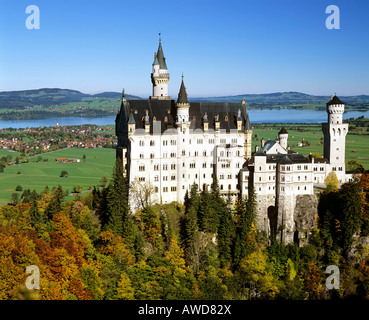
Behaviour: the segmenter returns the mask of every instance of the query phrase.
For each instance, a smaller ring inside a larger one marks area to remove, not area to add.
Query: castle
[[[306,157],[288,148],[288,131],[283,127],[278,134],[279,141],[261,141],[261,145],[253,153],[251,149],[252,129],[244,99],[238,103],[189,102],[183,76],[177,100],[173,100],[168,94],[169,74],[160,38],[159,47],[154,56],[151,77],[153,91],[148,100],[127,100],[123,91],[121,106],[116,118],[116,134],[118,138],[117,158],[120,158],[130,182],[137,180],[153,188],[152,201],[162,203],[178,202],[183,203],[185,195],[194,182],[199,186],[199,190],[209,190],[215,176],[222,195],[236,197],[240,196],[245,197],[253,185],[257,200],[257,228],[278,237],[284,242],[301,241],[306,238],[308,229],[312,227],[315,217],[314,212],[317,200],[314,194],[314,187],[324,183],[325,177],[334,170],[341,184],[352,177],[345,172],[345,139],[349,126],[341,121],[345,106],[336,95],[327,104],[328,122],[321,125],[324,135],[324,158],[314,159],[311,155]]]

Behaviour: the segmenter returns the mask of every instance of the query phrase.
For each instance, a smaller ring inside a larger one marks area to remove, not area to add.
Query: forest
[[[310,232],[309,243],[301,247],[293,243],[284,244],[260,231],[255,227],[256,209],[256,196],[252,191],[247,199],[239,199],[233,203],[230,199],[224,199],[220,194],[216,179],[210,191],[198,192],[198,186],[194,184],[184,200],[184,204],[155,205],[142,200],[140,210],[133,215],[128,203],[128,183],[122,172],[122,166],[117,162],[113,170],[113,177],[107,186],[92,189],[85,198],[78,195],[72,200],[65,201],[63,189],[59,186],[51,191],[47,188],[40,192],[33,191],[25,192],[19,204],[0,206],[0,299],[81,300],[265,300],[277,299],[290,300],[357,299],[367,298],[369,294],[369,174],[364,172],[353,181],[344,184],[339,188],[333,179],[320,194],[315,226]],[[328,265],[336,265],[340,272],[340,289],[327,289],[325,271]],[[40,289],[28,290],[24,283],[29,275],[25,271],[29,265],[36,265],[40,271]]]

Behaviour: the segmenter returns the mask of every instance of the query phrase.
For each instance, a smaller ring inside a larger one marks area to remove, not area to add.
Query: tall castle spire
[[[168,94],[168,85],[170,77],[167,71],[167,66],[165,57],[163,51],[161,40],[161,33],[159,33],[159,44],[157,52],[154,54],[153,71],[151,74],[151,78],[153,86],[153,94],[149,99],[169,100],[172,98]]]

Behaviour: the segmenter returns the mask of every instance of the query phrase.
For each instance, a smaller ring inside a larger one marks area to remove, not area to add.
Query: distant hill
[[[97,98],[120,99],[123,93],[111,92],[105,92],[92,95],[83,93],[75,90],[55,88],[43,88],[41,89],[33,90],[11,91],[6,91],[0,92],[0,108],[23,109],[27,107],[37,106],[41,106],[46,108],[55,105],[59,105],[64,103],[77,102]],[[142,98],[132,95],[126,94],[127,99],[140,99]]]
[[[276,92],[278,93],[258,94],[243,94],[231,96],[208,97],[200,98],[193,98],[189,101],[196,101],[200,102],[204,101],[213,102],[240,102],[244,98],[249,107],[254,108],[286,107],[295,105],[303,108],[308,106],[315,107],[324,106],[330,100],[331,96],[319,96],[311,95],[299,92]],[[369,95],[360,95],[358,96],[338,96],[342,101],[350,107],[364,108],[369,109]]]
[[[96,116],[112,115],[116,114],[119,109],[122,92],[104,92],[96,94],[86,94],[76,90],[53,88],[42,88],[35,90],[9,91],[0,92],[0,119],[38,119],[47,117],[64,116]],[[330,100],[330,96],[316,96],[298,92],[275,92],[277,93],[257,94],[243,94],[231,96],[226,96],[195,98],[190,99],[190,101],[225,102],[239,102],[245,98],[248,109],[275,109],[284,108],[321,110],[325,109],[326,103]],[[359,96],[339,96],[342,101],[346,104],[346,109],[355,110],[369,110],[369,95],[363,95]],[[134,95],[126,94],[126,99],[142,99]]]

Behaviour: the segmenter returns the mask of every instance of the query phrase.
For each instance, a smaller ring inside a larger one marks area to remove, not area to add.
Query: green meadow
[[[317,153],[323,156],[323,144],[318,143],[323,141],[323,134],[320,126],[307,125],[304,129],[304,132],[287,128],[289,135],[288,140],[288,144],[292,150],[302,154],[306,157],[310,153]],[[366,170],[369,170],[369,135],[359,134],[348,134],[346,137],[346,161],[352,160],[356,160],[362,164]],[[252,147],[254,152],[256,144],[260,147],[262,137],[267,141],[268,139],[275,140],[280,129],[273,128],[257,129],[253,129],[253,134]],[[305,146],[299,147],[298,142],[304,140],[309,142],[311,146]],[[254,137],[256,133],[257,137]]]
[[[108,149],[106,148],[96,149],[69,148],[52,152],[41,154],[42,160],[37,163],[37,156],[29,158],[29,162],[6,167],[3,173],[0,173],[0,204],[4,205],[8,203],[16,187],[20,185],[25,189],[35,190],[41,192],[47,185],[50,190],[54,187],[61,185],[64,190],[73,191],[73,187],[78,184],[82,185],[83,190],[88,190],[90,185],[96,186],[105,174],[110,180],[115,159],[115,149]],[[82,161],[78,163],[61,163],[54,160],[57,158],[77,158]],[[14,160],[18,152],[11,152],[5,149],[0,149],[0,157],[8,155],[12,155]],[[60,175],[63,170],[67,171],[68,177],[61,178]],[[83,159],[84,154],[86,158],[84,162]],[[48,159],[47,163],[42,159]],[[23,192],[18,192],[20,196]]]

